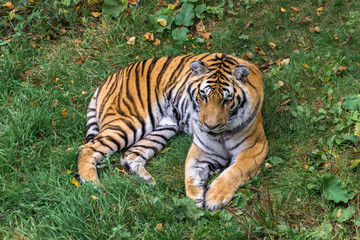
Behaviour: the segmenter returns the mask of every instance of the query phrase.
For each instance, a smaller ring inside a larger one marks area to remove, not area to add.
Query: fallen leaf
[[[66,32],[66,29],[62,28],[60,30],[60,35],[62,35],[66,34],[67,30]]]
[[[290,58],[286,58],[288,59],[283,59],[280,63],[280,65],[288,65],[290,62]]]
[[[56,126],[57,125],[56,121],[52,121],[52,126]]]
[[[79,182],[74,178],[72,178],[71,183],[77,187],[79,187]]]
[[[356,66],[360,66],[360,62],[355,63],[358,65]]]
[[[66,109],[62,109],[64,110],[60,113],[64,116],[63,117],[67,118],[68,116]]]
[[[131,5],[136,6],[137,4],[137,0],[128,0],[128,3]]]
[[[78,45],[82,43],[82,41],[78,39],[75,39],[74,42],[77,46]]]
[[[197,25],[196,23],[196,30],[199,32],[204,32],[205,30],[205,26],[202,20],[201,19],[198,23]]]
[[[29,43],[31,47],[36,48],[38,48],[38,46],[35,42],[31,41]]]
[[[299,12],[299,9],[295,7],[290,7],[291,10],[297,12]]]
[[[338,69],[339,71],[343,71],[347,69],[347,67],[345,66],[339,66]]]
[[[157,3],[158,6],[167,6],[168,5],[166,1],[162,0],[159,0]]]
[[[70,170],[66,170],[67,175],[68,174],[71,174],[73,172]]]
[[[338,34],[334,34],[334,38],[335,42],[338,42],[339,40],[339,35]]]
[[[157,24],[158,22],[161,26],[166,27],[167,25],[167,20],[162,18],[158,18],[160,19],[157,19]]]
[[[309,68],[309,67],[308,63],[303,63],[303,67],[305,68]]]
[[[169,4],[168,7],[169,10],[174,10],[176,7],[177,6],[173,4]]]
[[[276,45],[275,43],[271,42],[268,43],[271,48],[274,49],[275,49]]]
[[[253,57],[253,53],[246,53],[245,55],[248,59],[252,59]]]
[[[209,42],[206,43],[206,48],[209,49],[211,49],[213,45],[214,44],[212,44]]]
[[[65,151],[67,152],[73,150],[75,148],[70,147],[72,148],[69,148]]]
[[[146,40],[150,41],[154,41],[154,34],[149,32],[147,32],[144,36]]]
[[[318,8],[317,7],[317,12],[322,12],[324,8],[322,6]]]
[[[90,197],[94,200],[97,200],[99,198],[97,196],[93,195]]]
[[[265,52],[261,49],[257,47],[255,47],[256,52],[260,54],[265,55]]]
[[[167,147],[163,149],[160,153],[164,153],[170,150],[170,147]]]
[[[85,60],[81,58],[77,58],[79,59],[75,59],[77,60],[75,61],[77,64],[81,64],[85,62]]]
[[[161,42],[159,38],[155,38],[155,40],[153,44],[156,46],[158,46],[162,43]]]
[[[336,217],[339,218],[340,217],[342,213],[342,209],[338,209],[337,214],[336,212]]]
[[[162,223],[158,223],[156,227],[153,229],[156,231],[162,231]]]
[[[96,18],[98,18],[101,14],[102,13],[96,12],[91,12],[91,15]]]
[[[284,101],[281,103],[282,106],[285,105],[291,101],[291,99],[288,99]],[[282,84],[284,84],[283,82]]]
[[[266,168],[270,168],[272,166],[271,163],[267,163],[266,161],[265,166]]]
[[[207,40],[210,39],[211,35],[211,33],[204,32],[200,32],[201,35],[203,39]]]
[[[286,12],[287,10],[281,7],[281,9],[280,7],[281,12]]]
[[[276,28],[278,29],[283,28],[284,28],[284,25],[278,25]]]
[[[284,86],[284,82],[282,81],[278,81],[278,85],[281,87]]]
[[[83,96],[84,95],[87,95],[89,93],[86,91],[82,91]]]
[[[128,45],[134,45],[135,43],[136,37],[134,36],[132,37],[130,37],[127,42]]]
[[[293,18],[289,18],[289,20],[292,22],[294,22],[298,19],[295,17],[291,17]]]
[[[304,169],[308,169],[309,166],[306,164],[304,165]]]
[[[10,10],[14,9],[16,7],[12,4],[14,3],[12,3],[9,1],[7,2],[1,6],[8,8]]]
[[[127,172],[123,169],[122,169],[115,167],[115,169],[119,171],[120,172],[121,172],[125,174],[127,174]]]
[[[320,31],[320,29],[317,25],[314,29],[315,31],[319,33]]]

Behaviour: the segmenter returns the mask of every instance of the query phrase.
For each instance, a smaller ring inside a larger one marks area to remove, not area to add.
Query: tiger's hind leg
[[[171,137],[178,133],[179,129],[176,124],[172,121],[168,119],[164,119],[151,133],[147,135],[136,143],[123,155],[121,159],[121,163],[125,170],[128,171],[137,173],[138,175],[148,183],[154,185],[156,181],[145,168],[147,161],[151,158],[157,153],[162,150]]]

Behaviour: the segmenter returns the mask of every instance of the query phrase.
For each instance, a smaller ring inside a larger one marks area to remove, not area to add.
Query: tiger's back
[[[131,147],[122,157],[121,161],[125,169],[136,172],[144,179],[150,183],[156,183],[144,167],[147,161],[165,146],[170,138],[180,131],[194,133],[194,142],[198,145],[212,144],[210,140],[201,142],[201,138],[212,138],[216,135],[218,141],[224,141],[224,137],[220,140],[220,135],[236,134],[242,140],[245,133],[251,129],[255,122],[261,122],[261,107],[263,99],[263,83],[260,71],[253,65],[243,60],[229,55],[216,53],[206,54],[169,57],[148,59],[131,65],[107,78],[96,91],[89,105],[87,113],[87,131],[86,138],[88,142],[83,146],[78,158],[79,175],[83,181],[89,181],[98,182],[96,164],[107,154],[112,154],[126,147]],[[224,158],[233,154],[230,150],[225,149]],[[226,159],[228,166],[235,159]],[[258,131],[263,131],[262,124]],[[219,168],[227,166],[220,164]],[[206,176],[215,171],[209,171]],[[200,138],[195,136],[197,134],[202,136]]]

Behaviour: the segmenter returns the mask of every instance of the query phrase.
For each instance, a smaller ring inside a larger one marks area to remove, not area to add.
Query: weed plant
[[[155,1],[142,1],[138,8],[131,7],[114,18],[95,15],[102,10],[102,1],[13,1],[14,9],[5,5],[8,1],[1,0],[0,17],[0,230],[0,239],[270,239],[359,239],[360,235],[360,156],[359,151],[360,81],[360,5],[358,1],[321,0],[317,1],[207,1],[206,9],[188,21],[186,28],[191,35],[174,36],[173,31],[184,25],[175,24],[159,33],[153,25],[160,12],[173,11],[157,5]],[[200,210],[185,196],[184,181],[184,161],[192,139],[186,134],[177,135],[148,165],[148,169],[157,181],[157,186],[149,186],[135,176],[123,173],[119,160],[121,153],[105,158],[98,167],[102,186],[94,189],[91,184],[75,186],[77,148],[83,143],[85,133],[86,109],[93,92],[105,77],[133,62],[154,57],[185,54],[195,54],[204,52],[223,52],[236,55],[257,64],[263,72],[266,87],[263,112],[265,129],[269,143],[269,154],[259,174],[239,189],[231,203],[222,210],[214,212]],[[206,32],[212,34],[210,39],[203,38],[195,28],[202,19]],[[160,44],[143,40],[146,32],[153,32]],[[187,1],[190,11],[206,1]],[[135,45],[127,44],[128,38],[136,36]]]

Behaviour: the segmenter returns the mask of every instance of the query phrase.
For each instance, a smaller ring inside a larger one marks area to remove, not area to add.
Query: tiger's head
[[[201,61],[195,61],[190,64],[190,68],[194,77],[188,86],[187,91],[188,95],[191,99],[192,106],[194,111],[195,120],[197,120],[198,127],[203,131],[212,134],[219,134],[225,131],[230,131],[245,125],[249,119],[253,119],[255,115],[261,108],[262,98],[261,93],[263,89],[258,90],[249,81],[248,76],[250,73],[249,67],[243,64],[232,63],[223,61],[216,64],[206,64]],[[255,77],[262,79],[260,74],[255,73]],[[257,84],[259,81],[255,81]]]

